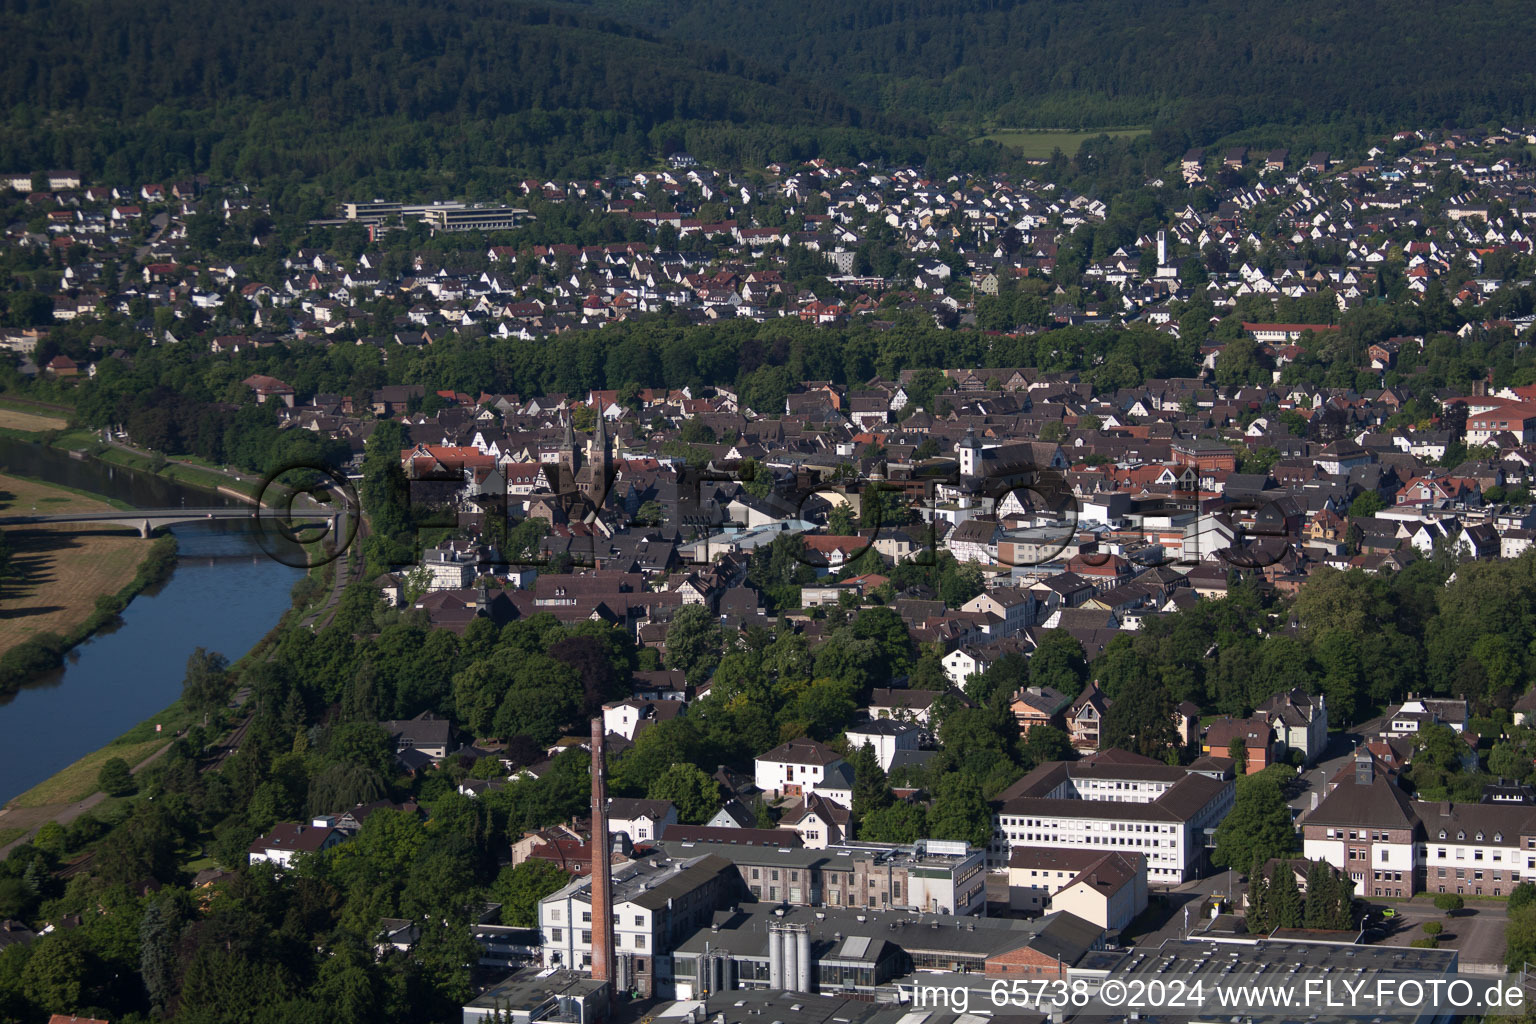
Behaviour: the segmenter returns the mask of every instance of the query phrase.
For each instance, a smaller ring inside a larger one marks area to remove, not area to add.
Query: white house
[[[774,795],[800,796],[819,791],[824,781],[841,782],[840,778],[829,781],[828,776],[832,769],[847,764],[839,754],[822,744],[808,738],[800,738],[781,745],[755,758],[755,784],[761,791]]]
[[[671,801],[623,798],[608,798],[608,826],[610,834],[622,832],[628,835],[632,843],[648,842],[662,837],[666,828],[678,822],[677,810]]]
[[[1034,624],[1031,620],[1031,611],[1038,602],[1030,592],[1017,588],[1000,587],[985,591],[962,606],[961,610],[966,612],[991,613],[1003,621],[999,632],[1003,636],[1012,636]]]
[[[346,838],[345,833],[332,826],[327,819],[317,819],[311,824],[277,823],[269,833],[253,842],[248,849],[250,864],[272,863],[283,869],[291,867],[294,857],[300,854],[313,853],[332,847]]]
[[[683,713],[687,706],[686,702],[675,700],[648,700],[632,698],[627,700],[605,704],[603,708],[604,726],[606,731],[633,741],[636,735],[644,726],[657,721],[669,720]]]
[[[1071,913],[1112,933],[1126,928],[1136,916],[1146,909],[1148,902],[1146,858],[1138,854],[1117,852],[1110,852],[1101,855],[1077,874],[1072,880],[1050,897],[1049,910]]]
[[[1287,748],[1301,751],[1306,765],[1314,763],[1327,745],[1328,718],[1323,694],[1309,695],[1298,689],[1273,695],[1255,710],[1255,717],[1260,718],[1272,727],[1280,744]]]
[[[849,727],[845,734],[850,750],[866,745],[872,748],[882,770],[889,772],[898,750],[917,750],[923,730],[915,724],[889,719],[872,719]]]

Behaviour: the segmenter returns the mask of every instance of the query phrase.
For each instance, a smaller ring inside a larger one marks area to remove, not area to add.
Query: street
[[[1356,745],[1377,736],[1383,724],[1381,716],[1358,724],[1343,732],[1331,733],[1323,759],[1304,771],[1296,795],[1288,801],[1298,821],[1313,809],[1326,795],[1326,782],[1351,763]]]

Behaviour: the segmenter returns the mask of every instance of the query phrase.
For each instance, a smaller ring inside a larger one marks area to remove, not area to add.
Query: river
[[[291,588],[304,572],[271,559],[259,548],[252,521],[220,520],[173,526],[181,556],[170,579],[138,595],[121,614],[121,624],[98,633],[67,654],[64,666],[29,685],[0,707],[0,805],[166,707],[179,696],[188,656],[199,645],[237,660],[274,626],[289,607]],[[141,507],[237,505],[238,500],[91,460],[75,460],[62,450],[0,437],[0,466],[9,472],[114,498]]]

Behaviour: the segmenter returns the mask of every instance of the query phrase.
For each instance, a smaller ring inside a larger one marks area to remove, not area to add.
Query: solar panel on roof
[[[868,950],[870,939],[865,936],[855,936],[848,939],[844,947],[844,953],[849,956],[858,957],[865,955]]]

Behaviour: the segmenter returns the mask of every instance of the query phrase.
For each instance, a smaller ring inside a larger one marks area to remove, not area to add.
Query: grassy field
[[[1055,150],[1059,149],[1068,156],[1074,156],[1084,141],[1103,135],[1119,138],[1146,134],[1148,129],[1144,127],[1127,127],[1100,130],[1076,131],[1038,129],[1000,129],[984,135],[982,139],[996,142],[1019,153],[1026,159],[1049,159]]]
[[[64,429],[68,425],[65,420],[7,407],[0,406],[0,428],[31,433]]]
[[[147,553],[147,542],[127,530],[67,526],[12,527],[6,534],[12,549],[13,576],[6,579],[0,593],[0,653],[41,632],[66,633],[89,617],[99,596],[117,593],[133,580],[140,562]],[[105,502],[17,477],[0,476],[5,508],[14,514],[80,511],[110,511],[112,507]]]
[[[87,797],[98,790],[97,779],[101,766],[114,757],[122,757],[132,768],[172,740],[170,734],[136,743],[123,743],[119,741],[88,754],[12,800],[8,806],[29,807],[74,803]]]

